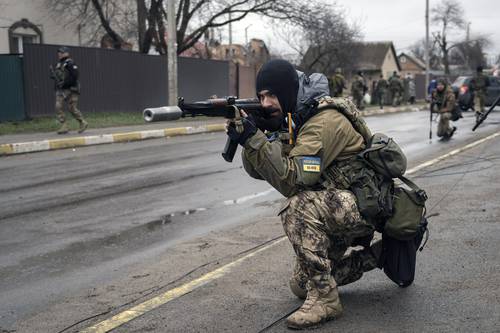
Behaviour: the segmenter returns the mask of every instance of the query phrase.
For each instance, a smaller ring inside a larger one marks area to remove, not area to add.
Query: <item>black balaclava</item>
[[[297,100],[297,96],[299,87],[298,76],[296,71],[292,64],[284,60],[276,59],[277,60],[272,60],[264,64],[257,74],[256,83],[256,92],[258,93],[263,90],[269,90],[272,94],[276,95],[282,108],[283,113],[293,113],[295,110]]]

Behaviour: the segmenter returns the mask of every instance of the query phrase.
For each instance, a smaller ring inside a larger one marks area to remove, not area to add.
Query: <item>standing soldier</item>
[[[483,74],[483,67],[478,65],[477,69],[476,74],[472,80],[471,85],[472,90],[474,94],[474,107],[476,114],[476,116],[480,116],[484,111],[485,99],[487,92],[487,88],[489,85],[489,81],[487,76]]]
[[[416,95],[416,85],[414,80],[413,77],[410,76],[409,83],[409,101],[407,101],[411,104],[413,104],[415,103]]]
[[[443,139],[441,140],[446,140],[450,139],[456,130],[456,127],[451,127],[449,123],[451,118],[453,109],[456,107],[455,102],[455,96],[452,89],[447,83],[446,79],[439,79],[437,83],[437,87],[432,93],[432,100],[431,104],[432,112],[439,113],[440,117],[438,125],[438,130],[437,135]]]
[[[59,134],[64,134],[68,133],[69,129],[66,121],[64,109],[64,104],[67,103],[69,111],[72,115],[80,124],[78,133],[83,133],[88,126],[88,124],[84,119],[77,107],[80,93],[79,74],[78,67],[70,57],[69,50],[68,48],[63,46],[58,49],[57,54],[59,60],[54,70],[51,66],[51,78],[55,81],[56,97],[55,109],[56,109],[57,118],[61,126],[57,132]]]
[[[407,74],[402,81],[403,85],[402,102],[404,104],[408,103],[410,98],[409,86],[411,79],[411,78],[410,74]]]
[[[353,81],[351,85],[351,91],[354,103],[355,103],[356,107],[360,110],[364,109],[363,97],[365,92],[367,88],[364,79],[363,75],[361,71],[358,71],[356,75],[354,76]]]
[[[392,76],[389,80],[389,85],[392,97],[392,104],[393,106],[400,105],[401,101],[401,95],[403,91],[403,85],[396,71],[394,71]]]
[[[343,75],[342,76],[342,72],[341,68],[337,68],[335,71],[335,75],[331,78],[330,85],[330,91],[332,96],[335,97],[342,97],[343,91],[346,87],[345,83],[345,79]]]
[[[384,102],[385,100],[386,92],[389,86],[388,82],[384,79],[383,74],[381,74],[376,87],[377,96],[379,103],[380,109],[383,109]]]

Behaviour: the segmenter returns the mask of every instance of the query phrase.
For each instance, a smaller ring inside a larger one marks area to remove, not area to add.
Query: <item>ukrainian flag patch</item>
[[[300,158],[301,160],[302,168],[304,172],[310,172],[317,173],[321,172],[321,158],[319,157],[302,157]]]

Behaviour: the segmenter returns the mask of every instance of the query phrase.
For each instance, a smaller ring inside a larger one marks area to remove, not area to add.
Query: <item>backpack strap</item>
[[[397,177],[405,184],[413,190],[414,190],[417,195],[421,200],[425,202],[428,198],[426,192],[409,179],[403,176]]]

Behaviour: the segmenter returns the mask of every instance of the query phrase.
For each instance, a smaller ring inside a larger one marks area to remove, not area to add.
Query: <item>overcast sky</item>
[[[339,0],[331,2],[344,9],[350,21],[358,23],[362,29],[364,40],[369,41],[384,41],[389,40],[393,41],[398,52],[407,51],[409,46],[419,39],[425,38],[425,0]],[[471,37],[479,33],[487,35],[493,42],[492,46],[486,51],[489,57],[495,58],[500,52],[500,0],[459,0],[465,11],[465,20],[470,23]],[[257,37],[263,39],[270,45],[271,49],[277,49],[281,51],[290,52],[289,47],[274,33],[271,25],[264,22],[261,18],[250,17],[233,25],[233,43],[245,43],[244,29],[251,24],[248,30],[248,38]],[[442,0],[430,0],[431,9]],[[431,27],[430,31],[437,31],[436,27]],[[463,37],[466,32],[462,32]]]

